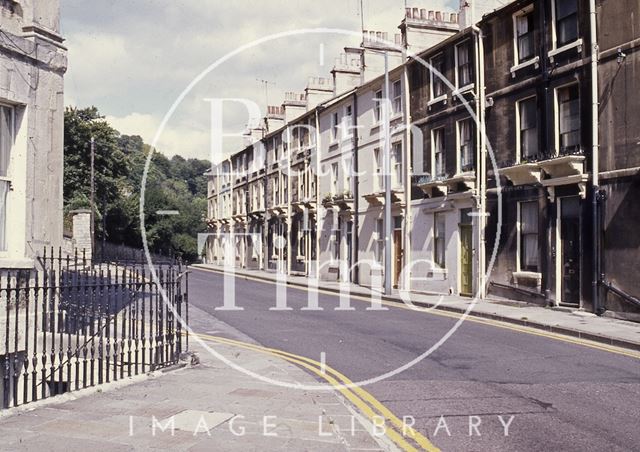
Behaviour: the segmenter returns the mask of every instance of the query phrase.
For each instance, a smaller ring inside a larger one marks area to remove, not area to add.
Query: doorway
[[[393,287],[398,288],[399,284],[400,276],[402,268],[403,257],[402,236],[402,217],[398,216],[394,218],[393,243],[393,251],[394,249],[393,258],[394,265],[393,280]]]
[[[580,217],[580,198],[577,196],[566,197],[560,198],[559,211],[559,257],[557,264],[559,267],[559,300],[561,304],[576,306],[580,306],[581,270],[581,236],[580,232],[581,228]]]
[[[473,229],[471,213],[471,209],[461,209],[460,214],[459,232],[460,238],[460,295],[471,296],[473,289]]]

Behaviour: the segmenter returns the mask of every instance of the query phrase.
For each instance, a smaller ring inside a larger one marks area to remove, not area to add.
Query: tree
[[[67,108],[65,112],[65,178],[64,187],[66,211],[89,207],[90,173],[90,138],[95,138],[96,230],[100,239],[139,248],[142,244],[139,213],[142,178],[147,157],[153,153],[145,185],[145,223],[150,251],[181,256],[189,261],[197,259],[197,234],[206,231],[204,216],[206,209],[207,180],[203,173],[211,167],[208,161],[175,156],[170,159],[160,153],[155,152],[138,136],[122,135],[108,124],[95,107],[81,109]],[[157,213],[162,210],[175,210],[181,213],[176,216],[164,216]],[[100,220],[104,218],[104,231]]]

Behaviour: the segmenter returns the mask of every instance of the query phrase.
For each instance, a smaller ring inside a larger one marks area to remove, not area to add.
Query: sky
[[[310,33],[267,39],[274,34],[303,29],[331,28],[351,31],[358,34],[361,28],[360,0],[61,0],[61,24],[68,49],[69,68],[65,78],[65,103],[69,106],[84,107],[95,105],[111,124],[123,134],[138,135],[151,144],[168,111],[177,103],[157,142],[157,150],[169,156],[177,154],[211,160],[211,98],[244,98],[255,102],[264,114],[267,101],[271,105],[280,105],[286,91],[303,92],[309,76],[329,77],[333,63],[345,45],[359,45],[358,36],[335,33]],[[387,31],[392,36],[404,15],[405,0],[362,0],[364,29]],[[238,103],[224,103],[224,133],[239,133],[247,124],[247,110]],[[408,6],[437,10],[456,10],[459,0],[408,0]],[[247,47],[206,74],[176,103],[187,88],[202,72],[223,57],[243,46]],[[230,138],[224,141],[224,153],[237,151],[238,141]],[[261,43],[248,48],[249,44],[262,39]]]

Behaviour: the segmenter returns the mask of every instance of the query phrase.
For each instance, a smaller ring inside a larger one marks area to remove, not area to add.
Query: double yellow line
[[[424,450],[432,452],[439,451],[427,438],[412,428],[408,426],[373,396],[368,392],[356,385],[344,375],[323,363],[298,355],[275,349],[269,348],[212,335],[193,333],[201,339],[250,350],[278,357],[308,370],[320,377],[336,389],[373,423],[380,425],[380,420],[384,418],[385,435],[400,448],[405,451],[413,451]]]

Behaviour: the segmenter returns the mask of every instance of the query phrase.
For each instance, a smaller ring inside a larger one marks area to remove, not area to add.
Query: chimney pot
[[[426,20],[427,18],[427,10],[425,9],[420,9],[420,19],[422,20]]]
[[[430,10],[428,13],[428,19],[432,21],[434,20],[434,11]]]
[[[442,13],[439,11],[437,11],[436,14],[436,21],[438,21],[438,22],[442,21]]]
[[[417,19],[419,16],[419,8],[413,8],[412,12],[413,16],[413,17]]]
[[[412,18],[412,9],[410,8],[405,8],[405,13],[407,18]]]
[[[457,21],[457,14],[455,13],[451,13],[450,19],[451,23],[457,23],[458,19]]]

